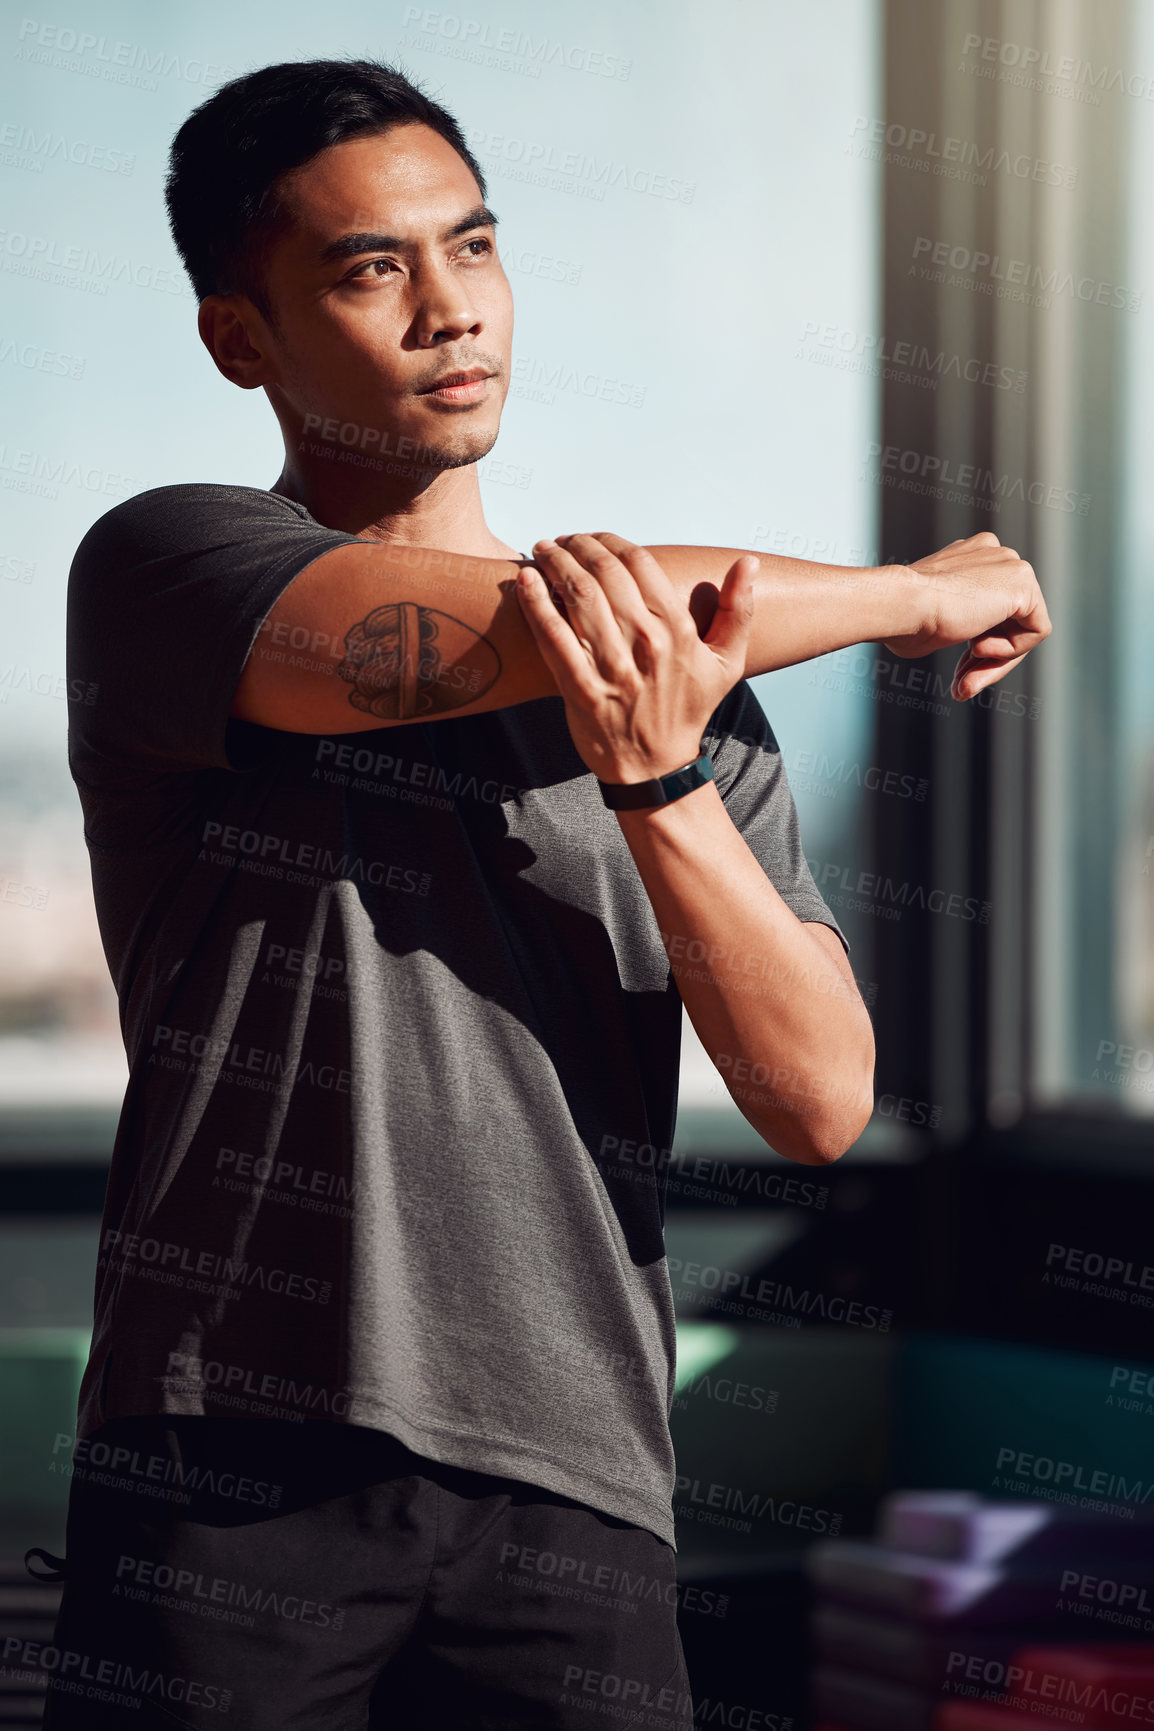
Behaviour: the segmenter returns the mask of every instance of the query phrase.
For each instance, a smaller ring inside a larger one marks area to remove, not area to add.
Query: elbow
[[[868,1102],[862,1101],[856,1110],[812,1121],[806,1125],[804,1153],[798,1157],[804,1164],[816,1166],[830,1165],[842,1157],[858,1140],[872,1116],[874,1102],[871,1088]]]
[[[824,1054],[823,1070],[817,1075],[795,1072],[783,1089],[768,1100],[763,1095],[737,1086],[730,1077],[726,1084],[734,1102],[770,1147],[789,1160],[809,1166],[826,1166],[838,1160],[857,1142],[873,1115],[875,1050],[872,1028],[867,1018],[855,1050]],[[831,1073],[838,1077],[835,1083],[827,1079]]]
[[[793,1114],[784,1119],[779,1116],[774,1122],[760,1121],[748,1112],[744,1114],[775,1152],[798,1164],[817,1167],[833,1164],[852,1147],[864,1130],[872,1115],[874,1105],[872,1087],[869,1094],[849,1106],[844,1103],[834,1110]]]
[[[827,1166],[841,1158],[857,1141],[864,1131],[874,1113],[874,1048],[871,1034],[867,1053],[863,1053],[857,1075],[838,1089],[836,1095],[827,1099],[822,1109],[798,1115],[793,1124],[797,1146],[788,1149],[783,1147],[778,1150],[805,1165]]]

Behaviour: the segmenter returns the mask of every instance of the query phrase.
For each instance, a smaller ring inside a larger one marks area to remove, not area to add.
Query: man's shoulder
[[[82,581],[90,572],[103,577],[111,566],[121,570],[144,563],[151,558],[215,543],[226,528],[233,534],[247,525],[276,525],[304,520],[300,508],[284,497],[261,488],[217,482],[171,483],[148,489],[114,505],[91,524],[76,548],[71,567],[72,582]]]
[[[117,503],[91,525],[85,536],[96,538],[191,520],[221,511],[230,513],[255,512],[271,516],[298,515],[297,508],[288,500],[265,489],[243,485],[212,482],[186,482],[167,484],[145,490]]]

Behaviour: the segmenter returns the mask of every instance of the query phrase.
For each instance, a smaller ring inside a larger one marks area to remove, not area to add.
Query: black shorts
[[[676,1626],[675,1553],[654,1534],[527,1483],[449,1467],[413,1453],[382,1432],[334,1423],[167,1416],[110,1420],[80,1451],[71,1485],[62,1601],[53,1644],[27,1643],[5,1666],[47,1683],[46,1731],[151,1731],[181,1726],[207,1731],[361,1731],[364,1727],[557,1728],[599,1723],[692,1731],[692,1703]]]

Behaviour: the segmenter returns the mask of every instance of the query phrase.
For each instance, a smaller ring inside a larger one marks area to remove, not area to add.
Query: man
[[[806,1165],[837,1159],[872,1111],[873,1040],[838,926],[808,874],[776,742],[743,677],[869,638],[909,655],[968,640],[954,688],[964,698],[1010,669],[1050,628],[1031,568],[984,534],[907,569],[854,573],[714,548],[641,548],[610,534],[536,542],[531,563],[486,528],[475,464],[494,444],[509,374],[512,310],[481,175],[453,119],[392,70],[364,61],[273,65],[225,86],[177,134],[168,193],[173,231],[198,294],[200,336],[226,379],[266,393],[284,432],[286,462],[275,487],[162,486],[112,509],[84,537],[69,579],[69,673],[98,684],[98,703],[73,713],[70,749],[131,1068],[101,1233],[93,1348],[82,1391],[50,1726],[213,1724],[278,1727],[577,1725],[592,1706],[682,1728],[693,1714],[675,1622],[670,1432],[675,1333],[657,1188],[612,1151],[672,1140],[682,1003],[723,1075],[761,1063],[772,1085],[732,1095],[774,1149]]]

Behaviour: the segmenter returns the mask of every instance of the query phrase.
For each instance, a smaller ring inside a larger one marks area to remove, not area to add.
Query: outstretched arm
[[[754,579],[755,604],[747,660],[747,675],[772,671],[861,642],[880,641],[900,657],[919,657],[939,648],[967,645],[956,667],[952,695],[964,701],[1003,677],[1053,629],[1032,567],[986,530],[908,565],[861,568],[824,565],[759,553],[760,568]],[[676,587],[684,594],[696,582],[719,587],[742,549],[677,546],[649,547]],[[611,550],[621,538],[602,534],[598,539]],[[712,613],[704,598],[698,624]]]

